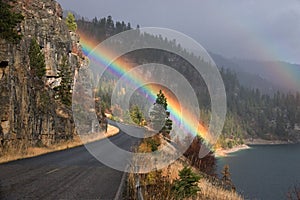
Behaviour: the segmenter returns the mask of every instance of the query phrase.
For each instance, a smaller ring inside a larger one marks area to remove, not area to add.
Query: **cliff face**
[[[20,33],[24,35],[21,41],[17,44],[11,44],[4,40],[0,40],[0,141],[0,156],[7,150],[11,148],[25,149],[30,146],[41,145],[48,145],[63,140],[71,139],[75,133],[71,110],[70,106],[65,106],[56,98],[56,94],[53,88],[59,85],[61,78],[59,77],[60,65],[63,57],[67,56],[68,64],[72,72],[72,77],[84,62],[79,43],[79,38],[75,33],[69,32],[62,18],[62,10],[59,4],[52,0],[18,0],[15,9],[22,13],[25,18],[17,29]],[[46,75],[42,81],[37,81],[33,75],[30,68],[28,52],[32,38],[36,39],[45,55],[46,71]]]

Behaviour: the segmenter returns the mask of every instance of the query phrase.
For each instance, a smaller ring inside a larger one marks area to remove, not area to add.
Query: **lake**
[[[250,145],[251,149],[244,150],[230,154],[228,157],[218,158],[217,165],[219,175],[224,165],[228,164],[230,169],[232,180],[238,191],[240,193],[247,199],[279,200],[286,199],[287,193],[296,183],[300,184],[300,144],[290,144],[286,145]]]

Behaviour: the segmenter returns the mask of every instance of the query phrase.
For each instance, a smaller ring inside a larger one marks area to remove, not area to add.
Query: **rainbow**
[[[168,100],[168,109],[170,112],[170,117],[178,126],[182,125],[185,131],[193,135],[194,136],[198,135],[202,137],[206,141],[211,144],[215,142],[212,136],[208,133],[208,129],[198,121],[198,128],[195,128],[195,121],[192,121],[197,118],[185,110],[185,118],[182,117],[182,109],[183,109],[177,99],[172,92],[168,91],[168,88],[162,89],[163,87],[159,85],[153,84],[147,84],[140,88],[139,89],[139,93],[146,97],[150,102],[155,102],[156,95],[161,88]],[[104,52],[98,52],[100,51],[94,48],[100,43],[88,37],[83,33],[79,31],[80,39],[80,43],[82,47],[82,50],[85,55],[89,55],[89,59],[93,59],[95,62],[100,64],[104,66],[109,66],[107,70],[112,74],[119,78],[125,74],[128,70],[132,69],[128,61],[129,60],[125,61],[121,59],[118,59],[111,63],[112,54],[108,51]],[[130,77],[126,76],[131,83],[139,86],[142,82],[142,77]]]
[[[266,61],[265,65],[263,66],[262,70],[266,70],[267,73],[273,76],[280,82],[281,82],[288,88],[299,91],[300,83],[300,72],[299,74],[300,69],[292,68],[285,66],[285,62],[279,62],[282,57],[286,52],[283,52],[285,48],[281,48],[281,47],[271,43],[260,33],[258,28],[254,21],[248,21],[248,23],[245,23],[242,18],[232,18],[229,14],[227,19],[230,19],[230,23],[227,24],[232,31],[236,30],[236,32],[241,32],[247,40],[246,46],[254,50],[253,53],[254,57]]]

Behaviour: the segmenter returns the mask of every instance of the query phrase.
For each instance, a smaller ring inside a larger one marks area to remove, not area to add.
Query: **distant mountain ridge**
[[[221,55],[210,52],[211,56],[219,68],[227,68],[232,70],[236,73],[239,80],[241,84],[247,87],[255,89],[258,88],[264,93],[268,94],[272,94],[278,91],[287,92],[292,91],[290,92],[300,91],[300,64],[293,64],[281,61],[265,61],[247,60],[234,58],[232,59],[226,58]],[[299,84],[295,85],[287,85],[284,83],[291,80],[284,80],[284,76],[280,76],[279,71],[289,73],[297,79]],[[276,71],[272,72],[272,66],[276,66]],[[279,68],[282,67],[282,69]]]
[[[237,59],[233,59],[233,61],[237,63],[240,66],[246,71],[250,73],[256,73],[258,74],[265,79],[281,87],[285,90],[298,91],[300,91],[300,65],[298,64],[292,64],[287,62],[281,61],[261,61],[249,60]],[[296,82],[296,85],[290,83]],[[285,83],[287,82],[288,84]]]

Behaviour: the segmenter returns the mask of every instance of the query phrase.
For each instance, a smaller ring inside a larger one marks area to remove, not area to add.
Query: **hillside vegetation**
[[[270,140],[299,141],[300,121],[300,93],[287,93],[277,92],[271,95],[263,93],[258,89],[249,88],[240,84],[239,80],[235,72],[229,69],[219,68],[224,82],[226,90],[228,110],[224,128],[218,143],[221,147],[229,148],[236,145],[243,144],[244,139],[260,138]],[[171,53],[152,49],[146,49],[132,52],[121,57],[120,59],[128,61],[132,67],[147,63],[158,63],[170,66],[186,77],[198,95],[201,112],[201,120],[204,125],[208,124],[210,117],[210,97],[206,85],[201,77],[188,62],[178,56]],[[83,19],[77,20],[79,32],[96,41],[100,42],[113,35],[127,30],[132,29],[130,23],[116,21],[110,16],[102,19],[95,18],[91,21],[87,21]],[[99,87],[97,95],[102,99],[102,108],[107,110],[116,109],[110,107],[110,96],[116,82],[117,78],[107,73],[106,79]],[[136,41],[145,43],[158,42],[163,43],[167,46],[178,49],[184,53],[187,57],[194,57],[183,49],[174,40],[170,41],[164,38],[147,34],[141,34],[138,27],[135,29],[137,34]],[[138,97],[134,100],[139,101]]]

